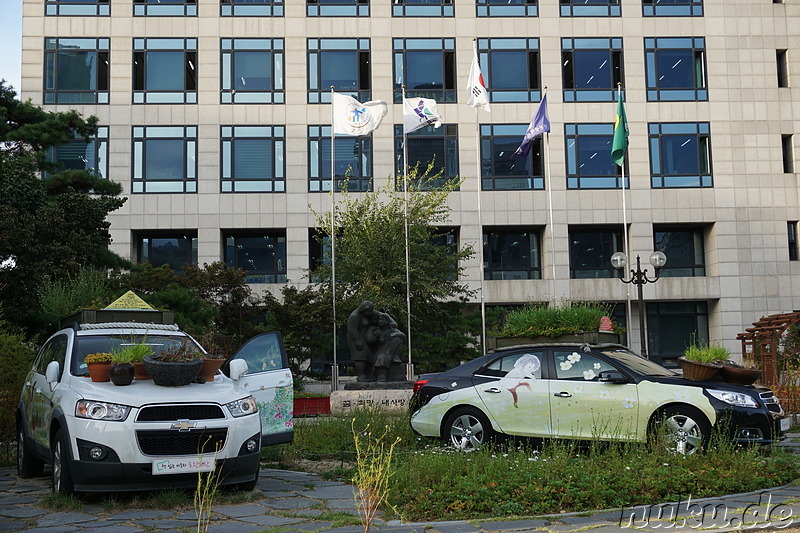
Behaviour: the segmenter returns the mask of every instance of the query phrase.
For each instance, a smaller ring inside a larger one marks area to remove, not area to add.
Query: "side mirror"
[[[60,373],[60,365],[58,361],[52,361],[47,365],[45,374],[46,380],[50,387],[52,393],[53,389],[54,391],[55,386],[59,379]]]
[[[247,363],[241,359],[235,359],[231,360],[229,365],[230,377],[232,380],[237,381],[243,376],[247,373],[248,367]]]
[[[599,373],[598,378],[600,382],[615,384],[621,384],[629,382],[628,378],[624,376],[625,375],[618,371],[603,371]]]

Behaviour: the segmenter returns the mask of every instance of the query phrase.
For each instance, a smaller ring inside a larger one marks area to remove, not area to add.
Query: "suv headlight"
[[[259,411],[254,396],[249,396],[227,404],[226,406],[234,417],[240,417],[256,413]]]
[[[748,394],[729,391],[717,390],[709,390],[706,391],[716,399],[734,406],[750,408],[758,408],[758,404],[754,398]]]
[[[124,421],[127,417],[131,408],[128,406],[105,402],[86,400],[77,401],[75,412],[76,417],[94,420],[115,421]]]

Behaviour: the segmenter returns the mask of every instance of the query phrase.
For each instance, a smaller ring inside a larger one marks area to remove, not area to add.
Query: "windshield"
[[[195,350],[199,353],[203,353],[202,349],[197,345],[191,337],[185,336],[150,335],[144,336],[117,335],[91,335],[87,336],[77,336],[75,356],[72,362],[71,374],[78,376],[88,376],[88,369],[84,361],[85,355],[93,353],[107,353],[112,354],[126,346],[133,344],[145,344],[151,347],[153,353],[158,353],[166,349],[175,348],[187,343],[188,347]]]
[[[648,376],[674,376],[678,374],[636,354],[627,350],[621,349],[605,349],[599,351],[612,359],[618,361],[637,373]]]

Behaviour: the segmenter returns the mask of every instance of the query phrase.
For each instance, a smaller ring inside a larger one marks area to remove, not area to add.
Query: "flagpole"
[[[548,209],[550,233],[550,242],[552,271],[551,290],[552,291],[551,298],[555,307],[556,304],[556,269],[554,237],[554,224],[551,175],[550,170],[550,163],[551,159],[549,137],[549,131],[544,133],[545,153],[545,187],[548,193]],[[543,97],[547,95],[547,87],[545,85]]]
[[[479,115],[479,107],[475,106],[476,144],[476,148],[475,152],[476,156],[477,194],[477,206],[479,237],[479,244],[478,248],[479,256],[479,286],[481,318],[481,344],[483,353],[487,353],[486,313],[485,304],[484,281],[485,276],[483,227],[481,202],[482,182],[481,157],[481,145]],[[477,39],[473,38],[473,44],[477,55],[476,43]]]
[[[406,377],[408,381],[412,381],[414,372],[412,362],[411,308],[410,275],[409,229],[408,224],[408,166],[407,135],[404,124],[403,131],[403,181],[404,203],[404,234],[405,256],[406,282],[407,331],[408,355],[407,353],[408,362],[406,370]],[[407,105],[406,100],[405,85],[401,85],[403,106]]]
[[[335,258],[335,235],[336,231],[335,224],[335,144],[334,121],[334,86],[331,86],[331,189],[331,261],[332,283],[332,303],[333,325],[333,364],[331,368],[331,387],[333,392],[339,390],[339,371],[337,357],[337,339],[336,316],[336,281]]]
[[[629,245],[628,240],[627,215],[625,187],[625,178],[624,159],[623,161],[623,165],[620,165],[621,173],[621,179],[623,226],[623,251],[628,262],[630,265]],[[631,297],[630,288],[626,283],[626,299],[627,303],[626,308],[626,318],[628,329],[630,330],[632,322]],[[618,83],[618,99],[621,98],[621,83]],[[642,313],[642,309],[639,309],[638,313]],[[630,339],[628,341],[630,344]]]

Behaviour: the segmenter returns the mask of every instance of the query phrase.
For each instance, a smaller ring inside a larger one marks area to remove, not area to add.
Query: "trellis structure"
[[[777,350],[781,339],[786,330],[791,326],[800,323],[800,312],[777,314],[762,318],[753,323],[753,328],[746,328],[745,332],[737,335],[737,339],[742,341],[742,358],[752,356],[757,347],[760,352],[762,375],[762,383],[768,386],[776,385],[778,381],[777,368]]]

